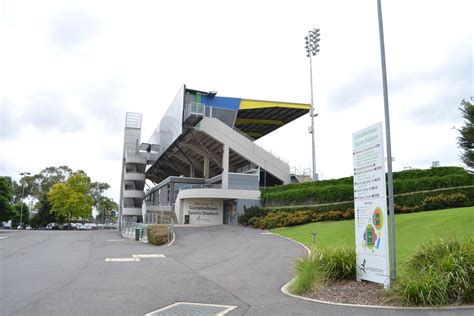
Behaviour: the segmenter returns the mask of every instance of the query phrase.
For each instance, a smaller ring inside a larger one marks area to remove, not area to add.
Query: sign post
[[[388,226],[384,153],[382,123],[377,123],[353,134],[353,152],[354,186],[355,228],[357,278],[383,284],[386,288],[390,286],[390,270],[388,254]]]

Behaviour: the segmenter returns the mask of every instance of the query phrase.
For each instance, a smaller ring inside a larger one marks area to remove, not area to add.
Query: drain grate
[[[218,316],[226,314],[238,306],[221,305],[209,304],[194,303],[184,302],[177,302],[177,303],[170,305],[149,313],[145,314],[145,316],[173,316],[177,315],[208,316]]]

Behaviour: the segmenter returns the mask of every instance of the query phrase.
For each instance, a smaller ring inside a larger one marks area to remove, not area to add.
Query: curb
[[[283,294],[294,298],[316,303],[336,306],[353,307],[362,308],[381,309],[404,310],[446,310],[469,309],[474,309],[474,305],[456,306],[430,307],[413,307],[393,306],[371,305],[363,305],[355,304],[339,303],[319,300],[302,296],[296,295],[289,292],[288,287],[293,283],[296,278],[295,277],[281,287],[280,290]],[[290,238],[269,232],[267,232],[273,235],[289,240],[305,248],[309,256],[311,254],[311,250],[303,244]]]
[[[175,232],[173,230],[173,235],[172,239],[169,243],[162,247],[169,247],[175,242],[176,236]]]

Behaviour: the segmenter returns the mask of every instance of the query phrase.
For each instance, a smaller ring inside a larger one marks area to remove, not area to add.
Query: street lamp
[[[23,181],[22,190],[21,206],[20,219],[20,231],[22,228],[22,224],[23,226],[22,219],[23,206],[24,192],[25,188],[25,184]],[[27,172],[23,172],[19,174],[22,176],[22,177],[31,175],[31,173]]]
[[[314,117],[318,115],[318,114],[314,112],[313,88],[312,67],[312,57],[316,55],[319,51],[320,31],[319,29],[314,29],[309,31],[307,36],[305,38],[305,47],[307,54],[306,56],[309,57],[310,63],[310,77],[311,99],[311,107],[310,111],[311,123],[311,127],[310,132],[312,136],[312,173],[313,181],[318,180],[316,169],[315,147],[314,124]]]
[[[378,23],[379,29],[379,37],[381,58],[382,78],[384,105],[386,138],[387,162],[387,168],[389,208],[390,230],[389,234],[390,246],[390,253],[391,269],[390,278],[395,280],[396,274],[396,253],[394,212],[394,197],[393,184],[392,161],[391,142],[390,123],[389,108],[388,95],[387,78],[385,54],[385,50],[383,26],[381,0],[377,0]]]

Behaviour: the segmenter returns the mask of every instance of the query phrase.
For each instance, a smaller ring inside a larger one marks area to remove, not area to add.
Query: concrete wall
[[[234,188],[236,189],[243,188],[241,189],[249,188],[258,189],[259,185],[259,179],[258,175],[251,174],[233,173],[229,173],[229,184],[230,188]]]
[[[190,219],[189,224],[194,225],[218,225],[223,224],[223,201],[215,199],[187,199],[183,201],[183,212],[184,216],[189,215]]]
[[[290,171],[288,163],[281,160],[277,157],[259,146],[217,119],[205,117],[201,121],[198,128],[218,141],[226,145],[231,149],[254,164],[266,170],[284,183],[290,183]]]

